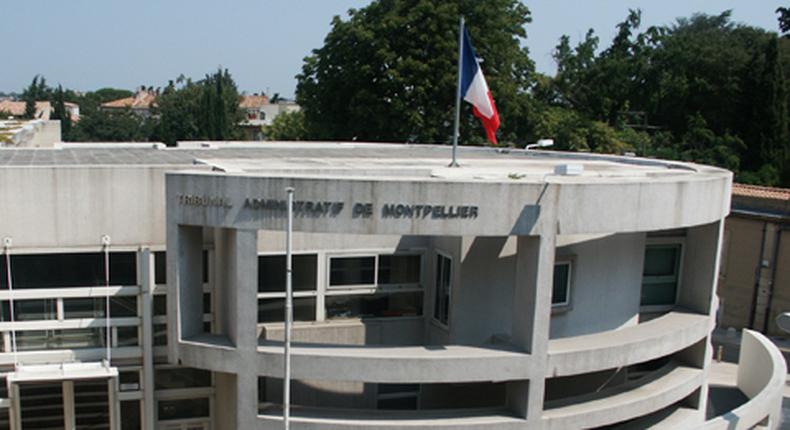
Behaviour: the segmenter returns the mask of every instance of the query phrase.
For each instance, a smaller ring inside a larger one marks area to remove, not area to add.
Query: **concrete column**
[[[216,229],[214,238],[215,244],[215,287],[214,292],[218,294],[216,322],[223,327],[222,332],[236,346],[238,369],[257,369],[257,280],[258,276],[257,247],[257,230]],[[255,428],[257,418],[257,377],[254,373],[237,375],[224,382],[231,384],[235,378],[235,392],[236,428]]]
[[[511,383],[508,387],[508,407],[528,419],[530,428],[539,428],[542,413],[545,387],[544,369],[546,365],[551,311],[551,298],[556,235],[550,233],[543,236],[518,236],[513,301],[513,317],[512,342],[531,354],[532,378],[528,381]]]
[[[108,379],[108,396],[109,418],[110,430],[120,430],[120,411],[118,395],[118,377],[116,376]]]
[[[153,315],[153,298],[152,293],[155,283],[154,270],[154,256],[149,248],[143,248],[138,254],[139,279],[141,288],[141,293],[139,297],[141,314],[141,341],[143,366],[142,371],[142,387],[143,395],[142,426],[143,430],[155,430],[154,410],[155,406],[154,395],[154,372],[152,319]]]
[[[75,408],[74,393],[74,381],[66,380],[62,382],[63,411],[64,415],[64,430],[75,430],[76,428]]]
[[[721,245],[725,223],[721,220],[714,223],[688,228],[685,245],[683,260],[680,290],[678,296],[678,305],[693,311],[709,315],[711,331],[715,325],[716,301],[716,291],[720,266]],[[686,403],[698,411],[698,417],[700,422],[704,420],[708,394],[708,376],[713,350],[709,333],[704,342],[683,352],[679,357],[690,365],[703,369],[704,375],[703,384],[700,390],[690,397]]]
[[[178,361],[176,345],[179,340],[200,334],[203,330],[202,289],[202,227],[175,225],[168,228],[167,276],[168,282],[168,342],[169,360],[174,363]]]
[[[8,388],[10,400],[11,405],[10,406],[9,414],[10,426],[10,430],[22,430],[21,425],[21,405],[20,398],[19,385],[15,383],[9,383]]]

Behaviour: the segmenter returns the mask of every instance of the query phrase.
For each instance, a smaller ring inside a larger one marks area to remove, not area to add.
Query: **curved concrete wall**
[[[779,428],[781,424],[781,412],[787,369],[785,361],[780,351],[770,340],[760,333],[749,330],[743,330],[738,367],[737,386],[749,399],[746,403],[726,414],[706,422],[701,428],[705,430],[746,430],[762,424],[771,429]]]

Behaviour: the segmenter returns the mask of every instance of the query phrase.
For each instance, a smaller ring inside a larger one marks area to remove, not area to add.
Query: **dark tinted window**
[[[258,292],[284,292],[286,281],[286,259],[285,255],[259,256],[258,279]],[[316,289],[317,269],[317,255],[313,254],[307,255],[294,255],[292,260],[293,270],[293,276],[292,283],[294,291],[310,291]]]
[[[420,282],[421,257],[418,255],[379,255],[378,284],[416,284]]]
[[[103,286],[105,282],[105,276],[104,253],[39,254],[11,255],[12,278],[15,288],[46,288]],[[136,285],[136,254],[132,252],[112,252],[110,256],[110,285]],[[4,289],[8,288],[6,276],[0,276],[0,288]],[[6,274],[5,258],[0,260],[0,273]]]
[[[365,295],[326,296],[326,319],[351,318],[368,318],[414,316],[422,315],[422,295],[419,291],[411,293],[401,293]]]
[[[166,253],[167,252],[162,251],[154,252],[154,266],[155,284],[163,285],[167,283]],[[208,282],[208,252],[204,249],[202,256],[202,268],[203,282]]]
[[[210,417],[209,404],[209,398],[200,398],[198,399],[168,400],[160,400],[158,403],[158,420],[172,420],[205,417]]]
[[[258,323],[280,322],[284,322],[285,318],[285,298],[278,298],[276,299],[260,299],[258,302]],[[316,309],[316,298],[311,297],[305,298],[293,298],[293,321],[314,321]]]
[[[330,260],[330,286],[359,285],[372,285],[375,281],[375,257],[372,256],[368,257],[335,257]]]
[[[174,389],[198,387],[207,387],[211,385],[211,372],[203,370],[191,368],[173,368],[169,369],[155,369],[155,387],[157,390],[162,389]]]

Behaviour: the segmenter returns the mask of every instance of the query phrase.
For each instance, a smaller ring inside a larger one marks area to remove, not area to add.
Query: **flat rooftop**
[[[463,168],[448,168],[452,148],[448,145],[307,142],[244,143],[239,142],[188,142],[177,148],[163,148],[154,144],[64,144],[62,148],[50,149],[0,149],[0,167],[66,167],[89,166],[168,166],[209,165],[216,171],[238,174],[286,176],[388,178],[451,181],[545,181],[549,176],[567,182],[606,180],[643,182],[652,179],[684,180],[692,177],[727,174],[725,170],[686,163],[618,156],[548,151],[529,151],[507,148],[459,147],[458,159]],[[579,165],[584,169],[580,176],[555,176],[555,167],[568,164]]]

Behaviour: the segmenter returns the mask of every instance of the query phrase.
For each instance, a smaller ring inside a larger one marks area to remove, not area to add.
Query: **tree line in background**
[[[239,105],[240,96],[236,85],[228,71],[220,69],[196,82],[181,75],[161,89],[150,88],[146,90],[156,94],[156,102],[151,108],[149,115],[140,115],[129,109],[101,109],[103,103],[133,96],[132,91],[110,88],[105,88],[90,92],[80,93],[60,87],[54,88],[48,86],[44,77],[36,76],[19,97],[26,102],[25,118],[33,118],[36,111],[35,101],[49,101],[52,105],[50,119],[60,119],[63,141],[105,142],[122,141],[155,141],[173,145],[179,140],[236,140],[242,135],[237,125],[243,118]],[[74,122],[65,106],[66,102],[77,103],[80,109],[80,121]]]
[[[375,0],[365,8],[349,10],[348,19],[334,18],[323,45],[306,57],[297,81],[296,98],[303,111],[279,115],[264,133],[271,140],[342,140],[442,143],[451,142],[456,79],[458,17],[464,16],[500,113],[499,142],[520,147],[541,138],[553,138],[557,150],[640,155],[718,165],[734,171],[739,182],[790,187],[790,141],[788,123],[790,94],[784,70],[790,70],[790,39],[759,28],[733,22],[729,10],[717,15],[697,14],[665,26],[641,27],[641,11],[631,9],[619,25],[612,41],[605,46],[591,29],[577,44],[563,35],[553,53],[558,69],[553,76],[537,73],[524,42],[532,17],[528,8],[519,0],[437,2],[429,0]],[[196,82],[181,76],[159,91],[153,114],[145,119],[129,111],[109,112],[97,108],[102,102],[132,95],[127,90],[105,89],[83,94],[48,87],[43,78],[35,79],[22,95],[25,100],[51,100],[54,104],[53,116],[60,118],[65,111],[57,106],[64,100],[80,104],[81,121],[65,129],[67,140],[84,141],[156,140],[171,144],[179,140],[232,139],[239,138],[239,92],[228,71],[220,70]],[[460,142],[467,145],[486,145],[484,134],[467,103],[463,105]],[[790,9],[778,8],[780,32],[790,32]]]
[[[526,37],[525,27],[532,19],[529,9],[519,0],[436,2],[428,0],[378,0],[363,8],[349,11],[348,19],[335,18],[323,45],[306,58],[301,75],[297,76],[297,101],[303,110],[303,135],[319,139],[446,143],[451,141],[456,78],[458,16],[464,16],[502,120],[498,140],[521,147],[540,138],[554,138],[555,149],[604,153],[625,153],[719,165],[735,172],[737,181],[790,187],[790,144],[788,136],[788,94],[785,70],[790,70],[790,40],[763,29],[732,22],[729,10],[715,16],[701,14],[679,19],[672,25],[641,28],[641,11],[631,10],[618,26],[614,40],[604,46],[591,29],[579,43],[572,44],[568,35],[561,38],[553,54],[558,68],[553,77],[537,73],[523,42]],[[465,104],[461,119],[461,141],[465,144],[485,144],[482,129]],[[777,10],[781,32],[790,31],[790,13],[784,7]]]

